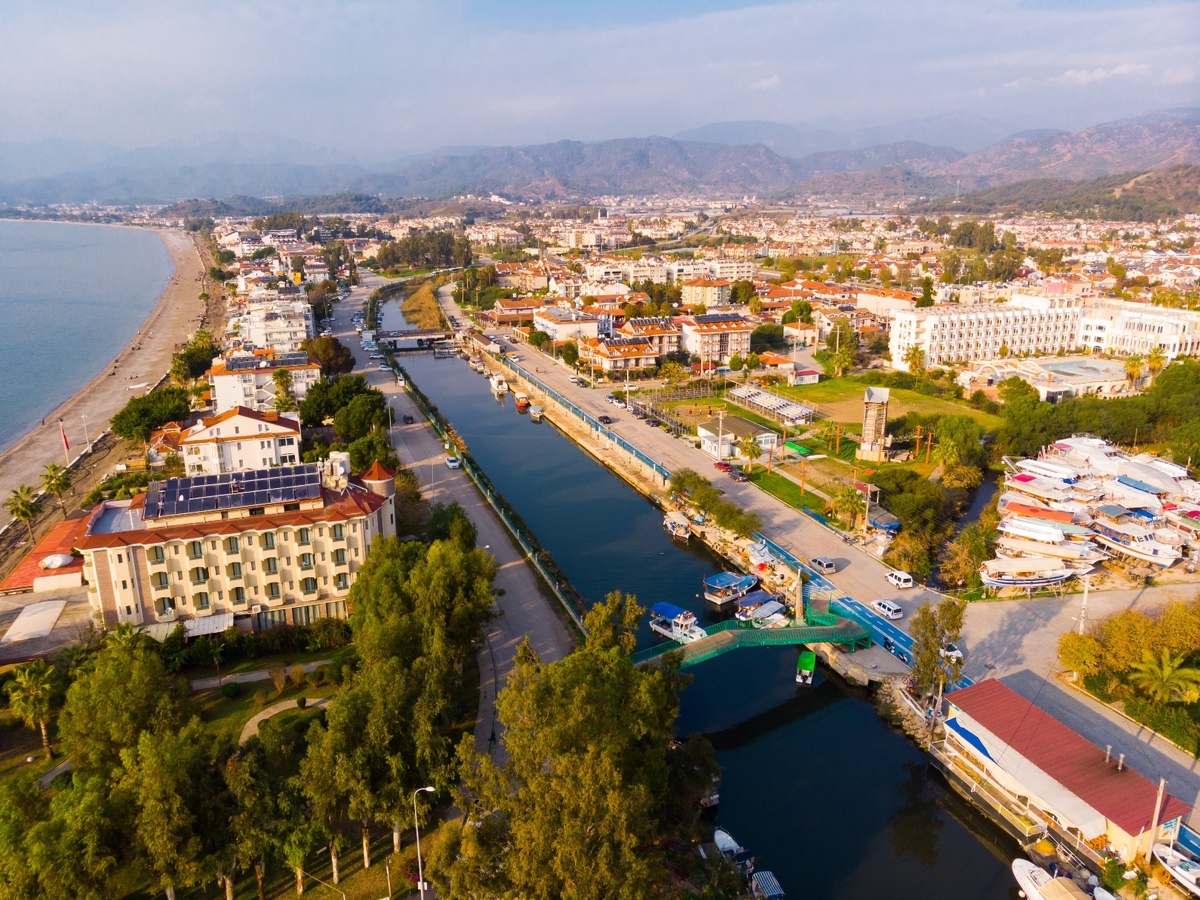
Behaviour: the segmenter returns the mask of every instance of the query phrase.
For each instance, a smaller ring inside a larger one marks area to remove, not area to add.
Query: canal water
[[[953,898],[964,900],[1007,900],[1018,897],[1008,865],[1020,848],[948,789],[909,740],[880,720],[867,696],[819,673],[813,688],[797,688],[794,682],[795,648],[755,648],[732,652],[686,670],[695,679],[682,698],[679,734],[702,732],[713,741],[723,773],[719,822],[757,856],[759,869],[773,870],[790,896],[839,900]],[[408,354],[400,361],[469,446],[470,451],[590,605],[615,589],[635,594],[645,607],[664,600],[692,609],[706,620],[709,611],[698,595],[701,579],[721,566],[705,549],[680,547],[662,529],[660,511],[548,424],[536,424],[515,410],[511,396],[496,400],[484,379],[459,360]],[[652,638],[647,629],[640,639],[645,646]]]

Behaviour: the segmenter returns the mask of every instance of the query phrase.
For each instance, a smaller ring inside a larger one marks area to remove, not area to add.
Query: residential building
[[[681,284],[681,301],[683,305],[691,307],[702,305],[706,308],[725,306],[729,304],[732,283],[728,280],[702,277],[685,280]]]
[[[648,341],[637,338],[621,338],[607,339],[587,339],[582,346],[585,361],[589,364],[600,368],[606,373],[638,370],[651,368],[658,364],[659,355],[654,345]]]
[[[394,475],[377,463],[360,477],[350,477],[346,454],[335,454],[328,463],[157,481],[132,500],[104,501],[93,510],[78,548],[82,552],[90,602],[96,618],[109,629],[118,624],[147,625],[185,623],[191,631],[204,625],[196,620],[246,614],[259,629],[280,624],[304,624],[326,617],[346,617],[346,598],[374,538],[395,534]]]
[[[204,418],[181,434],[178,440],[178,452],[189,476],[214,475],[245,470],[255,470],[299,463],[301,431],[297,413],[289,415],[275,412],[260,412],[240,406],[214,416]]]
[[[246,354],[232,355],[216,359],[206,376],[211,386],[214,412],[218,414],[240,407],[246,407],[261,412],[276,410],[277,392],[275,374],[282,369],[290,374],[290,391],[297,404],[304,400],[311,385],[321,379],[320,365],[310,362],[306,352],[279,354]]]
[[[754,327],[740,315],[733,313],[717,313],[684,317],[681,321],[681,336],[682,346],[688,353],[699,357],[702,364],[717,363],[727,363],[735,353],[745,357],[750,353],[750,336]]]
[[[705,259],[701,265],[713,278],[732,281],[753,279],[756,271],[755,261],[751,258],[727,258]]]
[[[268,349],[280,353],[295,353],[301,351],[301,344],[315,335],[312,305],[304,300],[252,303],[237,320],[237,336],[244,348]]]
[[[598,338],[599,321],[597,317],[573,310],[559,307],[542,307],[533,314],[534,330],[544,331],[554,342],[574,340],[579,341]]]
[[[662,357],[678,351],[681,345],[681,330],[671,317],[644,317],[628,319],[617,331],[617,337],[634,338],[649,342],[655,350],[657,356]]]
[[[701,449],[720,461],[742,454],[736,445],[747,436],[753,437],[764,453],[772,452],[777,446],[778,436],[775,432],[763,426],[737,416],[723,414],[697,426],[697,433],[701,443]]]

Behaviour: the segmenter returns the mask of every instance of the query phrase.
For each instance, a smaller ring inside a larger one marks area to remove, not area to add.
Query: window
[[[299,562],[301,570],[312,570],[314,567],[314,561],[312,553],[304,553],[299,556]]]
[[[235,604],[244,604],[246,600],[245,588],[237,587],[231,590],[231,602]]]
[[[240,562],[229,563],[227,567],[227,573],[230,578],[237,579],[241,578],[243,575],[243,568]]]
[[[170,584],[168,572],[157,572],[152,574],[151,579],[153,587],[157,589],[168,588]]]
[[[281,596],[281,591],[279,583],[273,582],[266,585],[267,595],[270,599],[279,599]]]
[[[278,561],[276,557],[271,557],[264,560],[264,569],[267,574],[277,574],[278,570]]]
[[[333,554],[333,561],[335,565],[340,566],[345,565],[347,561],[345,549],[336,549]]]
[[[310,577],[301,580],[301,588],[302,592],[307,594],[316,593],[318,586],[317,579]]]
[[[160,564],[164,562],[166,558],[164,550],[161,546],[156,546],[148,549],[147,553],[150,563],[155,564]]]
[[[343,591],[348,589],[348,575],[345,573],[339,573],[336,577],[335,582],[336,588]]]
[[[275,549],[275,535],[272,533],[265,533],[260,536],[260,545],[263,550],[271,550]]]
[[[302,545],[307,545],[311,543],[311,528],[301,528],[297,533],[297,542]]]
[[[190,570],[191,583],[196,585],[206,583],[208,579],[207,567],[195,567]]]
[[[208,609],[210,605],[209,596],[208,592],[199,592],[193,595],[192,601],[197,609]]]
[[[226,548],[226,552],[231,553],[238,553],[240,550],[240,541],[237,536],[227,538],[225,542]]]
[[[332,538],[337,541],[344,540],[345,536],[345,527],[341,524],[337,524],[332,527]]]
[[[191,541],[188,545],[188,555],[190,559],[197,560],[202,558],[203,554],[203,546],[201,541]]]

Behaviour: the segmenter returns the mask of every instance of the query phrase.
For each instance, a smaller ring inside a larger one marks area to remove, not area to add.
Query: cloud
[[[762,78],[751,85],[752,90],[767,91],[776,90],[780,88],[781,84],[781,78],[777,73],[768,77]]]
[[[1082,86],[1104,81],[1116,77],[1121,77],[1133,75],[1143,75],[1149,73],[1150,67],[1145,64],[1123,63],[1110,68],[1078,69],[1069,69],[1053,80],[1070,85]]]

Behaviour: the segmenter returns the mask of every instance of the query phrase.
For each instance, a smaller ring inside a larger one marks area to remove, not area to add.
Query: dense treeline
[[[716,522],[719,527],[732,531],[741,536],[747,536],[761,528],[761,518],[756,512],[743,509],[735,503],[722,499],[720,491],[707,479],[690,469],[677,470],[671,477],[670,486],[672,493],[685,497],[688,503]]]
[[[415,268],[466,267],[470,265],[472,258],[470,243],[464,234],[455,234],[449,231],[432,231],[424,233],[413,234],[395,241],[383,243],[374,260],[374,266],[379,269],[388,270],[404,267]]]

